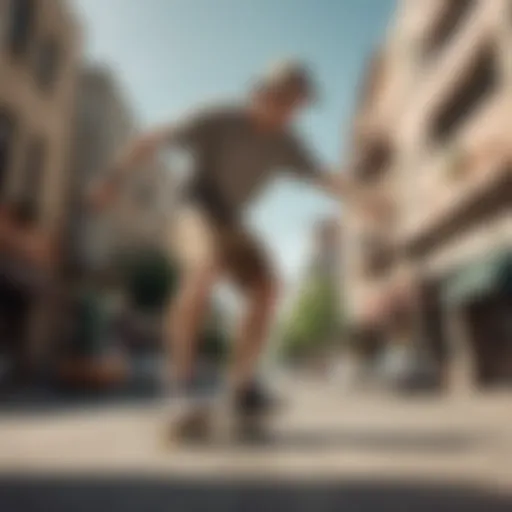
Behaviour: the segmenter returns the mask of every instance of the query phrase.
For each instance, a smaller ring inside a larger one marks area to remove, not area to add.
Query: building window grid
[[[448,141],[452,140],[461,127],[496,89],[502,76],[497,46],[491,41],[482,46],[475,57],[466,79],[462,81],[460,86],[443,103],[437,113],[432,117],[431,130],[431,140],[437,145],[442,142],[444,146]]]
[[[432,59],[438,57],[452,39],[462,28],[464,24],[468,19],[471,12],[476,6],[478,2],[474,0],[449,0],[444,2],[444,7],[438,15],[433,28],[426,38],[423,48],[422,57],[428,61],[432,61]]]

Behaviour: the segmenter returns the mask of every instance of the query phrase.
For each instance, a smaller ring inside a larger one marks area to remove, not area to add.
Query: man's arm
[[[159,149],[168,144],[172,143],[174,128],[173,124],[167,126],[158,128],[137,138],[125,148],[114,162],[112,168],[112,174],[121,174],[151,158]]]
[[[319,159],[306,147],[300,139],[293,137],[289,141],[287,162],[294,176],[299,178],[335,199],[345,201],[365,215],[380,218],[384,215],[388,215],[388,208],[386,202],[360,187],[350,177],[353,172],[340,170],[327,170],[319,163]]]
[[[99,205],[109,204],[115,197],[128,171],[152,157],[160,148],[167,146],[178,146],[193,150],[201,146],[215,132],[218,121],[223,115],[222,109],[209,107],[200,109],[192,114],[184,117],[175,123],[156,129],[138,138],[127,147],[119,156],[106,174],[106,178],[93,194],[93,199],[98,199]]]
[[[364,217],[375,220],[389,220],[392,213],[393,215],[391,206],[387,199],[378,193],[366,191],[357,185],[343,172],[329,172],[319,173],[316,184],[319,189],[337,199],[341,199],[347,203]]]
[[[119,191],[121,185],[124,181],[128,172],[137,166],[151,159],[157,151],[167,144],[172,142],[173,134],[174,130],[173,126],[166,126],[147,133],[135,139],[126,147],[121,152],[101,178],[99,183],[94,184],[90,199],[95,206],[101,208],[106,206],[114,201]]]
[[[315,153],[311,151],[304,143],[302,139],[292,134],[290,134],[287,141],[285,161],[289,172],[296,178],[308,183],[323,192],[337,199],[352,200],[357,188],[352,183],[347,173],[340,170],[330,170],[325,168]]]

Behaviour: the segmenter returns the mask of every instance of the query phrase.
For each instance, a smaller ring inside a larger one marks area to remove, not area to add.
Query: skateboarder
[[[229,277],[238,287],[246,300],[246,313],[233,347],[234,355],[228,380],[235,411],[242,414],[263,412],[273,405],[273,401],[257,382],[257,365],[276,306],[278,281],[268,255],[262,245],[244,224],[244,214],[250,201],[278,171],[289,172],[295,177],[336,197],[351,195],[346,180],[340,172],[329,173],[291,130],[295,117],[316,100],[315,87],[309,70],[299,62],[289,61],[272,69],[257,80],[244,103],[205,108],[136,140],[123,153],[94,195],[97,205],[105,206],[115,197],[126,171],[149,158],[159,149],[166,147],[180,147],[190,151],[194,162],[193,176],[181,199],[170,238],[182,268],[182,277],[179,291],[168,311],[167,323],[172,344],[175,384],[187,397],[193,387],[196,340],[213,287],[220,278]]]

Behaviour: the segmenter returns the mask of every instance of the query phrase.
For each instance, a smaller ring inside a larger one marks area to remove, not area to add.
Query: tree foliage
[[[154,250],[145,250],[133,255],[124,262],[125,268],[125,273],[126,289],[131,303],[137,308],[143,311],[155,311],[161,309],[166,303],[173,292],[177,284],[178,276],[177,270],[173,264],[164,253]]]
[[[162,310],[169,301],[178,284],[179,278],[178,268],[169,259],[166,254],[153,249],[143,249],[119,259],[119,267],[123,275],[123,285],[132,305],[139,310],[145,312],[157,312]],[[202,356],[212,361],[222,361],[226,356],[228,346],[227,331],[224,320],[225,313],[217,302],[212,301],[210,313],[200,336],[199,345],[199,351]]]
[[[339,334],[342,322],[339,299],[335,283],[323,276],[311,276],[306,282],[281,330],[281,347],[283,356],[292,358],[306,356],[320,350],[333,341]]]

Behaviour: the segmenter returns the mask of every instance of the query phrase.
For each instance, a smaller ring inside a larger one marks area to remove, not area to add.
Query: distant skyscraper
[[[313,247],[311,263],[312,271],[327,276],[332,279],[339,285],[338,281],[340,276],[342,248],[341,223],[338,218],[329,218],[321,221],[316,224],[313,231]]]

